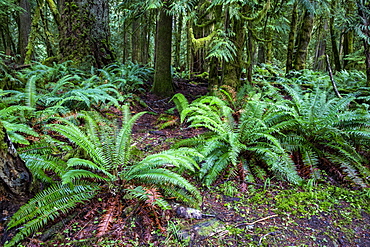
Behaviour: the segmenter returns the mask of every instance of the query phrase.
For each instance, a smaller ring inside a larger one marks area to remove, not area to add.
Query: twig
[[[261,245],[262,243],[262,241],[266,236],[271,235],[277,233],[282,233],[279,231],[274,231],[269,233],[268,233],[262,236],[259,241],[258,245]]]
[[[250,223],[246,222],[247,223],[241,223],[236,226],[237,227],[243,226],[246,225],[253,225],[257,223],[268,219],[273,217],[277,217],[279,215],[274,214],[276,215],[271,215],[255,221]]]
[[[342,97],[339,92],[337,88],[336,84],[333,77],[333,73],[330,65],[330,62],[328,54],[326,54],[326,60],[329,73],[330,78],[334,89],[335,93],[336,94],[338,98],[342,98]]]

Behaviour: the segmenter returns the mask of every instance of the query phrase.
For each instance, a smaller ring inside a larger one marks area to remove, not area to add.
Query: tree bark
[[[19,63],[24,63],[25,56],[26,54],[26,49],[28,42],[28,38],[30,33],[31,27],[31,15],[30,4],[29,0],[20,0],[19,2],[19,6],[24,9],[24,11],[19,13],[18,22],[18,54],[20,54]]]
[[[14,200],[23,201],[29,198],[30,189],[32,181],[32,175],[26,166],[24,162],[18,155],[16,151],[14,146],[7,136],[6,131],[1,122],[0,123],[0,194],[7,199]]]
[[[298,16],[297,11],[297,1],[295,1],[292,11],[292,15],[290,25],[290,30],[289,34],[287,50],[286,69],[286,73],[290,73],[288,72],[293,69],[294,50],[295,38],[297,30],[297,20]]]
[[[349,61],[345,58],[349,55],[354,52],[354,31],[349,28],[344,29],[343,40],[343,67],[344,69],[348,69]],[[345,5],[346,13],[346,17],[348,18],[352,18],[356,13],[356,5],[354,1],[352,0],[348,0],[346,6]]]
[[[329,28],[331,40],[332,53],[334,58],[335,69],[336,71],[340,71],[341,69],[340,57],[338,47],[337,45],[335,32],[334,27],[334,17],[331,17],[330,20]]]
[[[164,9],[160,10],[159,18],[157,22],[157,27],[155,47],[155,68],[154,83],[152,89],[153,93],[159,96],[166,97],[173,95],[174,91],[171,69],[172,43],[172,16],[167,13]]]
[[[370,24],[370,3],[365,1],[359,1],[359,15],[361,18],[362,22],[361,24],[365,27],[361,29],[363,33],[366,38],[363,39],[364,50],[367,80],[367,86],[370,86],[370,30],[369,32]]]
[[[141,35],[140,29],[141,29],[140,25],[141,21],[139,18],[137,18],[132,21],[132,26],[131,24],[132,30],[132,36],[131,40],[132,44],[132,54],[131,58],[132,62],[139,63],[141,63],[141,46],[140,48],[141,42]]]
[[[61,24],[59,28],[60,38],[60,55],[62,61],[71,60],[75,62],[77,66],[88,68],[92,66],[100,68],[115,61],[115,57],[111,49],[110,44],[109,17],[109,8],[107,0],[61,0],[61,4],[62,8],[61,13]]]
[[[328,28],[328,24],[326,19],[321,21],[324,23],[319,27],[320,30],[317,37],[318,37],[317,40],[318,38],[316,49],[314,61],[314,69],[317,70],[326,70],[325,61],[326,45],[327,47],[326,40]]]
[[[298,71],[299,70],[305,69],[306,65],[306,59],[308,46],[310,42],[312,29],[313,29],[314,18],[314,14],[309,12],[307,9],[304,14],[302,25],[301,24],[300,31],[297,37],[297,48],[294,66],[294,69]]]

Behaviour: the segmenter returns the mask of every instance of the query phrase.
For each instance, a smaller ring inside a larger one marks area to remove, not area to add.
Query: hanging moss
[[[196,39],[194,36],[193,29],[191,28],[189,28],[189,32],[193,46],[195,51],[197,51],[201,48],[208,44],[216,34],[217,32],[216,30],[212,32],[212,33],[205,37]]]

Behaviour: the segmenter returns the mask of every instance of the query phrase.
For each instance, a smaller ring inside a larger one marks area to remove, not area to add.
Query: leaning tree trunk
[[[159,96],[165,97],[173,95],[174,90],[171,70],[172,30],[172,16],[167,13],[164,9],[160,10],[159,18],[157,22],[157,27],[155,47],[155,68],[154,83],[152,89],[153,93]]]
[[[18,155],[12,143],[9,139],[3,126],[0,121],[0,193],[1,197],[0,203],[5,200],[18,201],[23,201],[29,198],[30,189],[32,180],[32,176],[30,172],[26,166],[24,162]]]
[[[115,57],[110,46],[109,15],[109,8],[107,0],[61,0],[61,25],[59,26],[60,40],[60,53],[62,61],[69,60],[75,61],[76,65],[88,68],[91,66],[101,68],[110,63],[115,62]]]
[[[300,70],[305,69],[306,65],[306,60],[308,47],[311,37],[312,30],[313,28],[314,18],[314,14],[309,12],[307,9],[304,14],[302,25],[301,24],[300,31],[297,37],[297,50],[295,56],[294,70]]]

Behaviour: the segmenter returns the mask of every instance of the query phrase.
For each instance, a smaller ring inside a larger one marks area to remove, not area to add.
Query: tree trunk
[[[365,27],[361,29],[363,34],[366,38],[363,39],[365,58],[366,71],[367,79],[367,86],[370,86],[370,30],[369,32],[370,24],[370,19],[369,15],[370,9],[370,3],[369,3],[365,1],[359,1],[359,14],[361,18],[362,22],[361,24]]]
[[[305,69],[306,65],[306,58],[307,54],[308,46],[310,42],[312,30],[313,28],[314,18],[314,14],[309,12],[307,9],[304,14],[302,25],[300,28],[300,32],[298,33],[297,40],[297,48],[294,66],[295,71],[296,70],[300,70]]]
[[[353,48],[354,42],[354,32],[350,28],[346,28],[344,31],[343,42],[343,67],[344,69],[348,69],[348,60],[345,58],[349,55],[354,52],[354,46]],[[346,18],[351,18],[356,15],[356,5],[354,1],[353,0],[349,0],[345,6],[346,12]]]
[[[292,12],[292,15],[290,25],[290,30],[288,40],[287,52],[286,67],[286,73],[290,73],[288,72],[293,69],[294,50],[295,38],[297,30],[297,20],[298,16],[297,9],[297,1],[295,1]]]
[[[61,13],[61,24],[59,28],[60,38],[60,55],[62,61],[70,60],[74,61],[77,66],[88,68],[93,67],[101,68],[110,63],[115,62],[115,57],[111,49],[110,44],[109,17],[109,8],[107,0],[61,0],[61,4],[62,8]]]
[[[26,52],[24,60],[25,65],[26,64],[30,64],[34,53],[35,43],[36,37],[39,30],[39,24],[38,24],[41,18],[41,10],[44,6],[44,1],[39,1],[36,7],[35,12],[32,19],[31,31],[28,39],[28,43],[26,48]]]
[[[171,67],[171,61],[172,55],[171,51],[172,45],[172,16],[167,13],[165,9],[160,10],[159,18],[157,22],[156,42],[155,53],[155,68],[154,83],[152,89],[153,93],[159,96],[165,97],[173,95],[174,90],[172,78]]]
[[[137,63],[141,63],[141,46],[140,48],[141,43],[140,20],[139,18],[135,18],[132,22],[132,36],[131,40],[132,44],[132,54],[131,58],[132,62]]]
[[[28,38],[30,33],[31,27],[31,15],[30,4],[29,0],[20,0],[19,5],[20,7],[24,9],[24,11],[19,13],[18,26],[18,54],[20,54],[19,63],[24,63],[24,61],[26,53],[26,49],[28,42]]]
[[[325,70],[326,68],[325,58],[326,48],[326,40],[328,28],[328,25],[327,20],[323,20],[324,23],[322,24],[323,26],[319,27],[319,33],[317,37],[317,43],[314,61],[314,69],[317,70]]]
[[[242,69],[244,65],[243,57],[246,39],[246,34],[245,21],[241,19],[236,19],[236,17],[233,21],[232,30],[235,35],[230,38],[234,44],[236,49],[236,55],[233,59],[228,62],[225,62],[224,73],[223,84],[227,85],[237,90],[241,87],[241,75]],[[251,55],[250,51],[248,51],[248,61],[251,61],[253,59],[249,59]],[[251,37],[249,37],[248,42],[252,42]],[[247,65],[251,65],[249,62]]]
[[[336,71],[340,71],[341,69],[340,57],[338,47],[337,45],[335,32],[334,27],[334,17],[331,17],[330,20],[329,28],[331,40],[332,53],[333,53],[335,68]]]
[[[32,175],[26,166],[24,162],[18,155],[12,143],[7,136],[6,131],[1,122],[0,123],[0,195],[9,200],[16,200],[23,201],[29,198],[30,188],[32,180]]]

